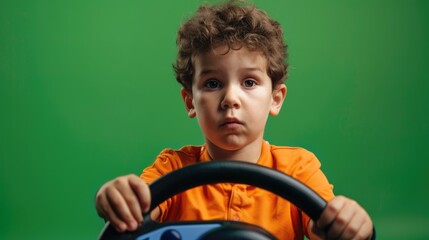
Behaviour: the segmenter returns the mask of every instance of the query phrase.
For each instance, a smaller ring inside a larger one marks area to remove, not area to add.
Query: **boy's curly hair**
[[[207,5],[200,6],[195,15],[187,21],[180,27],[177,37],[178,53],[174,67],[177,81],[187,90],[191,91],[194,68],[192,58],[196,55],[207,51],[217,46],[224,44],[228,45],[230,50],[236,50],[244,46],[252,50],[261,51],[266,58],[268,63],[268,67],[267,72],[273,83],[273,87],[281,83],[285,80],[287,74],[286,51],[287,47],[283,40],[282,28],[278,22],[272,19],[263,11],[253,6],[246,5],[241,1],[232,0],[224,4],[211,6]]]

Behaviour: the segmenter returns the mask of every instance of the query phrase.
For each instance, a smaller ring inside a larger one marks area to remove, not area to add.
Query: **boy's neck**
[[[262,150],[262,139],[258,139],[254,141],[241,148],[236,150],[228,150],[221,148],[207,140],[206,143],[207,150],[209,155],[212,160],[236,160],[248,162],[252,163],[256,163],[260,157]]]

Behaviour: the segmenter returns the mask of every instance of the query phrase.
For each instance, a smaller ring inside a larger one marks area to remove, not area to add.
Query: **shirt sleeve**
[[[157,179],[162,176],[174,170],[179,168],[179,163],[177,155],[174,151],[175,150],[167,149],[162,151],[151,165],[144,169],[140,177],[142,179],[148,184],[150,184]],[[168,214],[168,209],[175,197],[173,197],[161,203],[158,207],[160,208],[161,212],[160,220],[165,219]]]
[[[327,201],[331,200],[334,196],[333,189],[333,185],[329,183],[328,179],[320,169],[321,165],[320,161],[317,158],[313,153],[309,152],[307,156],[301,160],[301,162],[296,170],[295,174],[297,178],[320,195],[323,199]],[[307,227],[311,219],[306,213],[302,213],[302,224],[304,233],[307,237],[308,235]]]

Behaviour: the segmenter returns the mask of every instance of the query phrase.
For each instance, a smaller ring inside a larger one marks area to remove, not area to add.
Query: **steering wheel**
[[[236,183],[247,184],[267,190],[289,201],[303,211],[312,219],[316,221],[320,216],[326,206],[326,201],[311,189],[302,183],[288,175],[276,170],[255,164],[231,160],[216,160],[207,162],[189,165],[167,174],[159,178],[149,185],[152,198],[150,212],[161,203],[179,193],[198,186],[217,183]],[[99,240],[121,239],[152,240],[177,240],[181,239],[194,240],[234,239],[251,240],[260,240],[277,239],[271,234],[257,226],[245,223],[232,221],[203,221],[181,222],[159,223],[150,220],[150,214],[145,214],[143,223],[136,231],[130,232],[118,233],[108,221],[100,235]]]

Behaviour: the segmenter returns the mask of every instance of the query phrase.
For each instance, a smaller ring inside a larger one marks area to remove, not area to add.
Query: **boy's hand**
[[[373,224],[368,214],[358,203],[351,199],[342,196],[338,196],[328,202],[327,206],[320,217],[316,224],[311,220],[308,228],[311,240],[312,239],[371,239],[373,232]]]
[[[150,207],[151,197],[148,185],[136,175],[128,175],[126,176],[122,176],[106,183],[100,188],[96,195],[95,203],[98,215],[110,221],[116,229],[119,232],[136,230],[137,228],[143,220],[142,213],[148,211]]]

